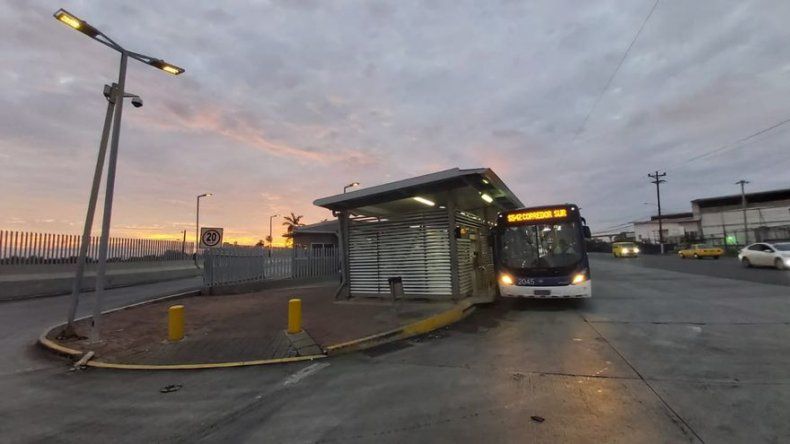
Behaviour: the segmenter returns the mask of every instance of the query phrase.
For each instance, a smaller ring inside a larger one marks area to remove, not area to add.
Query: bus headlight
[[[509,275],[504,273],[500,275],[500,282],[504,285],[513,285],[514,281],[512,277]]]
[[[572,282],[573,285],[577,285],[582,283],[586,281],[586,277],[585,273],[581,272],[583,273],[578,273],[573,277]]]
[[[633,251],[634,253],[638,253],[640,252],[639,248],[634,248]]]
[[[623,254],[625,254],[629,253],[629,249],[627,248],[623,248],[622,251]]]

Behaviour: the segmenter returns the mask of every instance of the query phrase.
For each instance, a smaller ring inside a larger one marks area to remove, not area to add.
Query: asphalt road
[[[773,268],[762,267],[748,268],[742,266],[736,257],[722,257],[718,260],[708,259],[680,259],[676,254],[658,255],[642,255],[636,258],[614,258],[609,254],[597,253],[591,255],[597,260],[624,261],[631,264],[643,267],[654,268],[697,274],[715,277],[743,280],[761,283],[790,286],[790,270],[780,270]]]
[[[616,261],[593,257],[593,299],[586,301],[504,301],[482,308],[459,324],[428,336],[326,360],[281,366],[182,372],[68,371],[64,362],[32,349],[33,336],[21,332],[19,349],[4,344],[5,361],[27,355],[35,367],[17,367],[0,375],[0,430],[4,442],[485,442],[780,442],[790,440],[790,340],[790,295],[785,287],[647,267],[636,261]],[[159,389],[168,384],[181,384],[179,391],[162,394]],[[21,323],[28,312],[18,305],[14,322]],[[30,301],[33,310],[47,309]],[[4,322],[7,304],[1,304]]]
[[[68,308],[68,297],[58,296],[7,302],[0,302],[0,354],[6,358],[0,360],[0,379],[11,373],[51,367],[54,362],[44,359],[37,349],[32,346],[44,329],[65,321]],[[197,277],[107,290],[103,299],[103,308],[106,310],[186,290],[200,288],[203,279]],[[77,317],[89,315],[93,308],[94,292],[81,295]]]

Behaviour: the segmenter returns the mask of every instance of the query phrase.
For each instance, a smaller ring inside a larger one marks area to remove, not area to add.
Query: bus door
[[[474,273],[473,296],[494,300],[496,292],[496,275],[494,267],[492,249],[489,240],[490,232],[487,227],[476,228],[472,233],[472,246],[473,254],[472,261],[474,269]]]

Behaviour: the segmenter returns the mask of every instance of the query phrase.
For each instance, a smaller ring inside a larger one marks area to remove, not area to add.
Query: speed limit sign
[[[201,227],[200,236],[200,248],[207,248],[214,247],[222,245],[223,232],[223,228],[211,228]]]

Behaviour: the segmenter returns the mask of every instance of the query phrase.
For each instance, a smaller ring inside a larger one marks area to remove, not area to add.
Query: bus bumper
[[[540,287],[536,286],[529,286],[507,285],[499,284],[500,295],[504,297],[549,299],[554,298],[591,298],[591,280],[585,282],[577,285],[555,286]]]

